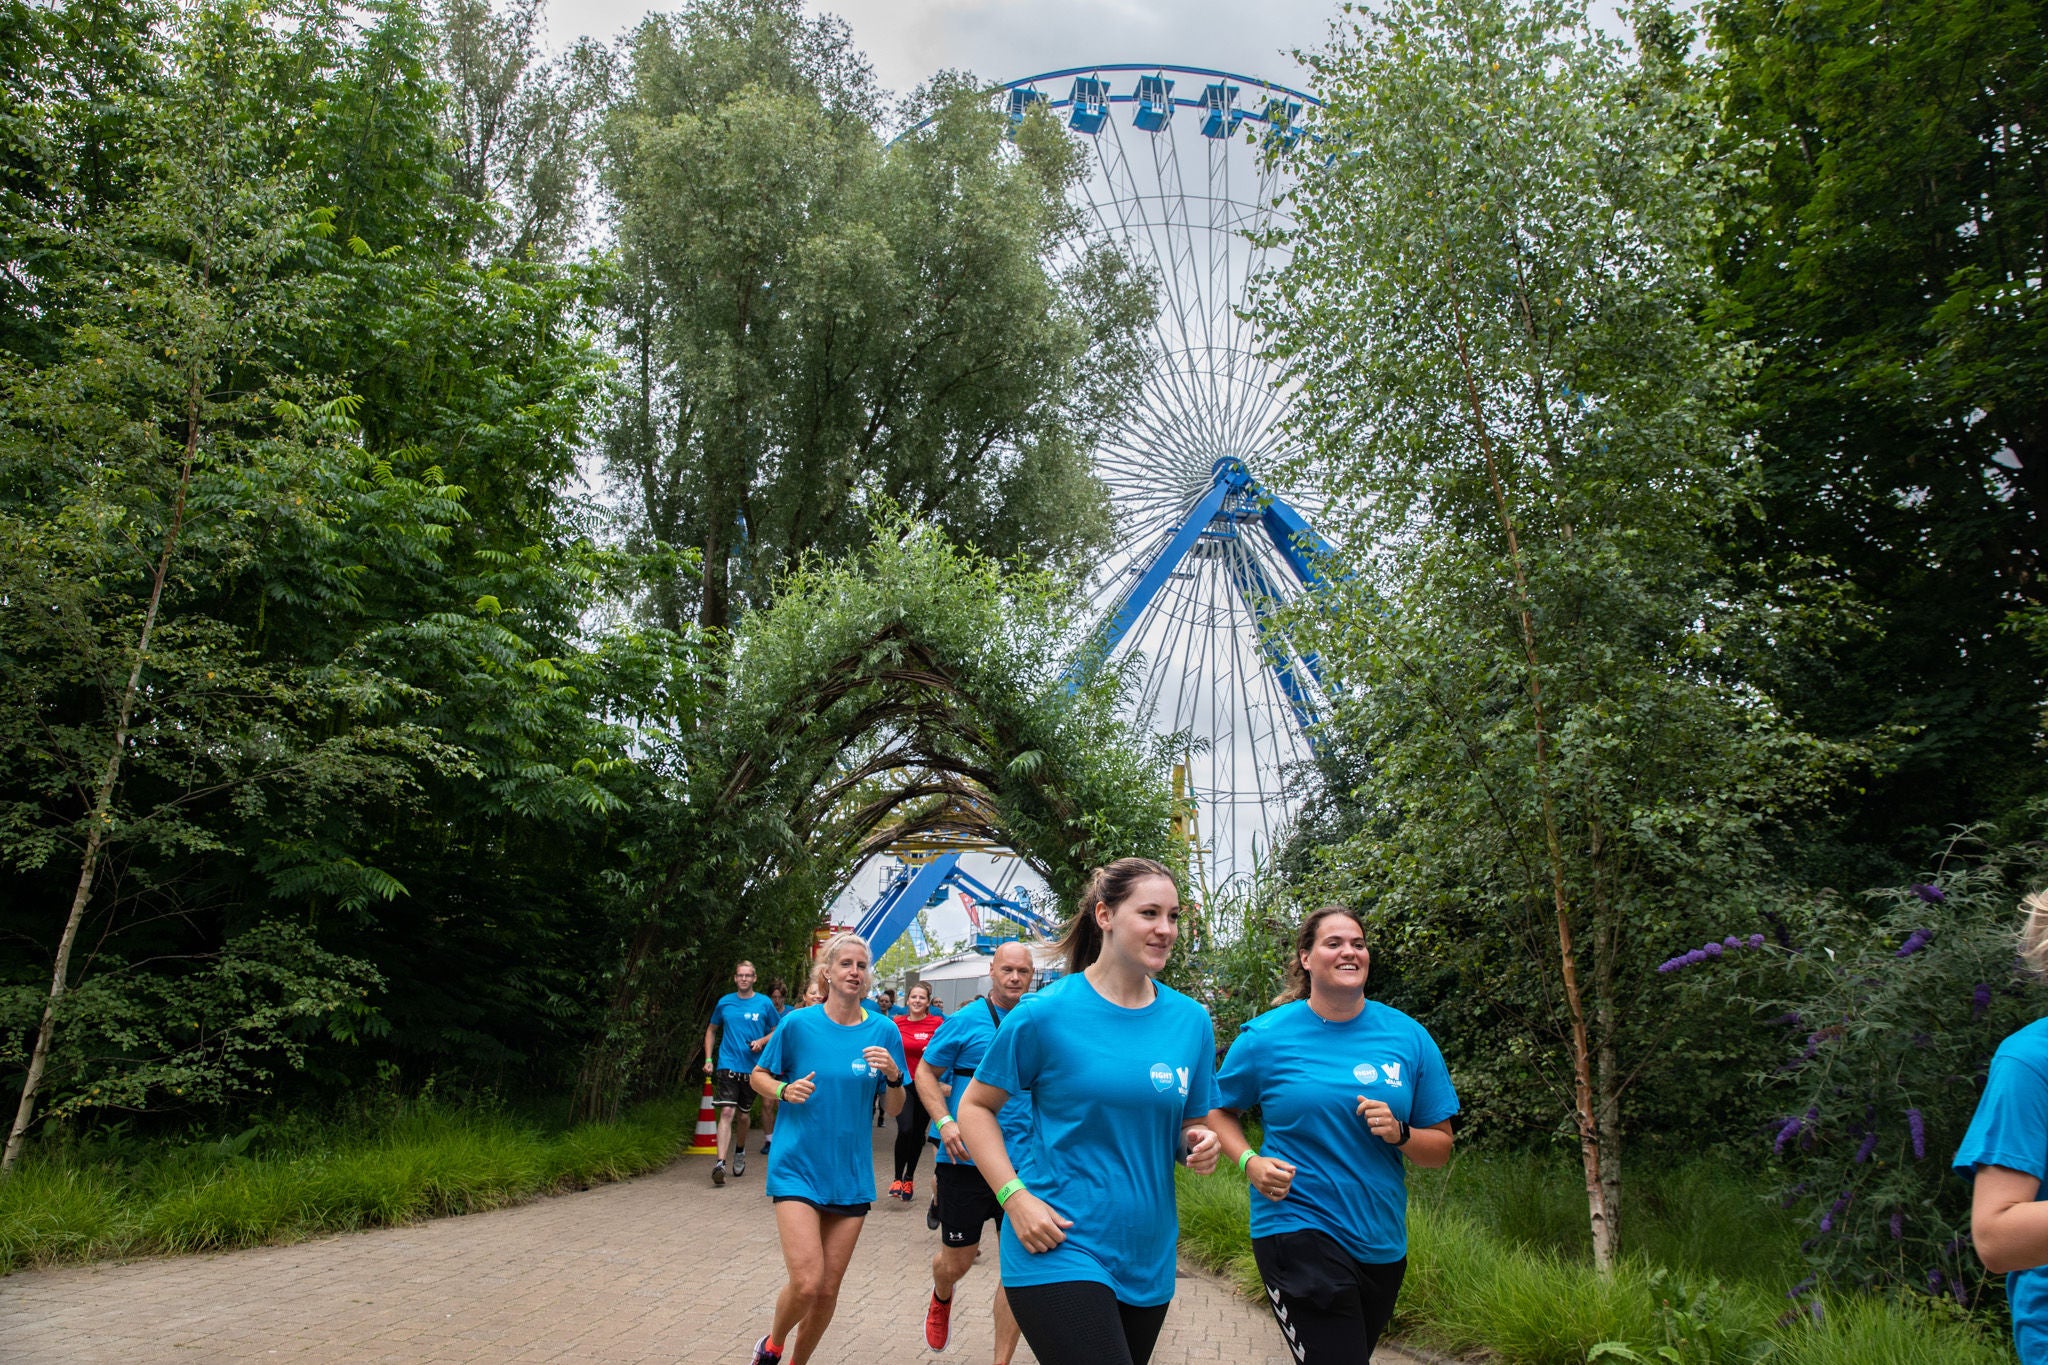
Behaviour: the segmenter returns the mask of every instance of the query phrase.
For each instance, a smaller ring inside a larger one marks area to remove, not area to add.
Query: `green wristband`
[[[784,1091],[791,1082],[784,1081],[778,1083],[776,1090],[776,1099],[781,1100]]]
[[[1248,1148],[1240,1157],[1238,1162],[1241,1173],[1247,1171],[1250,1160],[1259,1155],[1256,1151]]]
[[[1006,1206],[1008,1199],[1025,1188],[1021,1178],[1014,1178],[995,1192],[999,1206]]]

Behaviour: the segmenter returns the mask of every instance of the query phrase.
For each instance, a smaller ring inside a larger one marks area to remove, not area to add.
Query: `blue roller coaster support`
[[[1137,110],[1132,120],[1135,126],[1147,132],[1159,132],[1165,128],[1172,115],[1173,102],[1170,94],[1175,82],[1160,75],[1140,76],[1136,92]]]
[[[913,927],[918,911],[944,903],[950,887],[962,890],[978,905],[1037,933],[1050,934],[1056,927],[1023,896],[1003,896],[958,867],[962,854],[946,852],[921,867],[901,866],[855,928],[868,942],[873,961],[878,961],[905,931]]]
[[[1108,82],[1097,76],[1082,76],[1075,79],[1069,98],[1072,109],[1068,124],[1076,131],[1091,136],[1099,133],[1109,117],[1110,93]]]
[[[1256,526],[1262,529],[1305,589],[1314,590],[1330,582],[1322,568],[1334,551],[1291,506],[1261,487],[1238,460],[1226,456],[1214,462],[1211,486],[1078,652],[1065,677],[1070,691],[1106,661],[1203,537],[1229,540]],[[1275,603],[1285,600],[1252,559],[1233,571],[1234,586],[1258,624],[1262,649],[1301,729],[1314,746],[1319,707],[1315,697],[1297,673],[1286,645],[1265,627]],[[1318,686],[1324,684],[1318,657],[1310,653],[1301,660]]]

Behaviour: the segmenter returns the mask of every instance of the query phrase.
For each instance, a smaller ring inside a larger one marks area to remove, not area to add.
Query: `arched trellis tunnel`
[[[722,661],[725,683],[671,757],[675,798],[636,844],[635,865],[620,883],[629,907],[604,1035],[588,1055],[579,1086],[579,1109],[605,1113],[630,1094],[663,1089],[693,1055],[697,1034],[737,955],[751,951],[777,962],[798,962],[822,908],[853,868],[898,840],[943,830],[1011,848],[1064,899],[1098,863],[1130,853],[1183,862],[1164,755],[1117,713],[1120,697],[1114,672],[1078,688],[1065,675],[1064,641],[1074,599],[1046,578],[1012,576],[921,526],[886,526],[857,564],[807,564],[773,605],[745,618]]]

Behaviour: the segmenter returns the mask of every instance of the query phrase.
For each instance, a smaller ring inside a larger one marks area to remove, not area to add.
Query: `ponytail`
[[[1067,973],[1081,972],[1100,957],[1105,937],[1094,913],[1098,904],[1113,908],[1127,900],[1136,882],[1146,877],[1159,876],[1174,881],[1172,872],[1161,863],[1148,858],[1127,857],[1093,870],[1079,898],[1077,911],[1053,946],[1066,956]]]
[[[2019,956],[2026,967],[2036,978],[2048,979],[2048,891],[2035,891],[2022,901],[2025,917],[2019,935]]]

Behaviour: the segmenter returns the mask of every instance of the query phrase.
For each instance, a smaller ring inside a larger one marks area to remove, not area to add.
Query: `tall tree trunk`
[[[1595,1108],[1592,1053],[1581,989],[1554,790],[1542,690],[1540,657],[1524,562],[1490,430],[1472,370],[1462,309],[1455,301],[1452,309],[1459,361],[1471,417],[1482,454],[1513,571],[1519,631],[1532,710],[1536,779],[1563,983],[1569,1017],[1576,1119],[1580,1137],[1595,1265],[1603,1275],[1612,1273],[1614,1251],[1607,1209],[1607,1183],[1603,1180],[1600,1121]],[[1454,265],[1449,271],[1455,296],[1457,277]]]
[[[1595,1054],[1596,1113],[1601,1147],[1601,1178],[1610,1246],[1618,1249],[1621,1242],[1621,1210],[1622,1128],[1620,1101],[1623,1084],[1617,1045],[1619,1008],[1615,990],[1620,923],[1606,872],[1607,847],[1600,819],[1596,813],[1590,818],[1593,916],[1593,964],[1594,1019],[1597,1035]]]
[[[79,875],[55,956],[51,986],[40,1021],[17,1111],[0,1163],[0,1175],[10,1172],[17,1162],[33,1119],[55,1027],[56,1013],[67,991],[70,959],[94,883],[106,832],[111,824],[113,799],[118,783],[139,686],[185,514],[187,493],[199,434],[200,370],[192,367],[187,394],[187,431],[171,519],[156,567],[130,673],[117,708],[115,730],[90,813]]]

